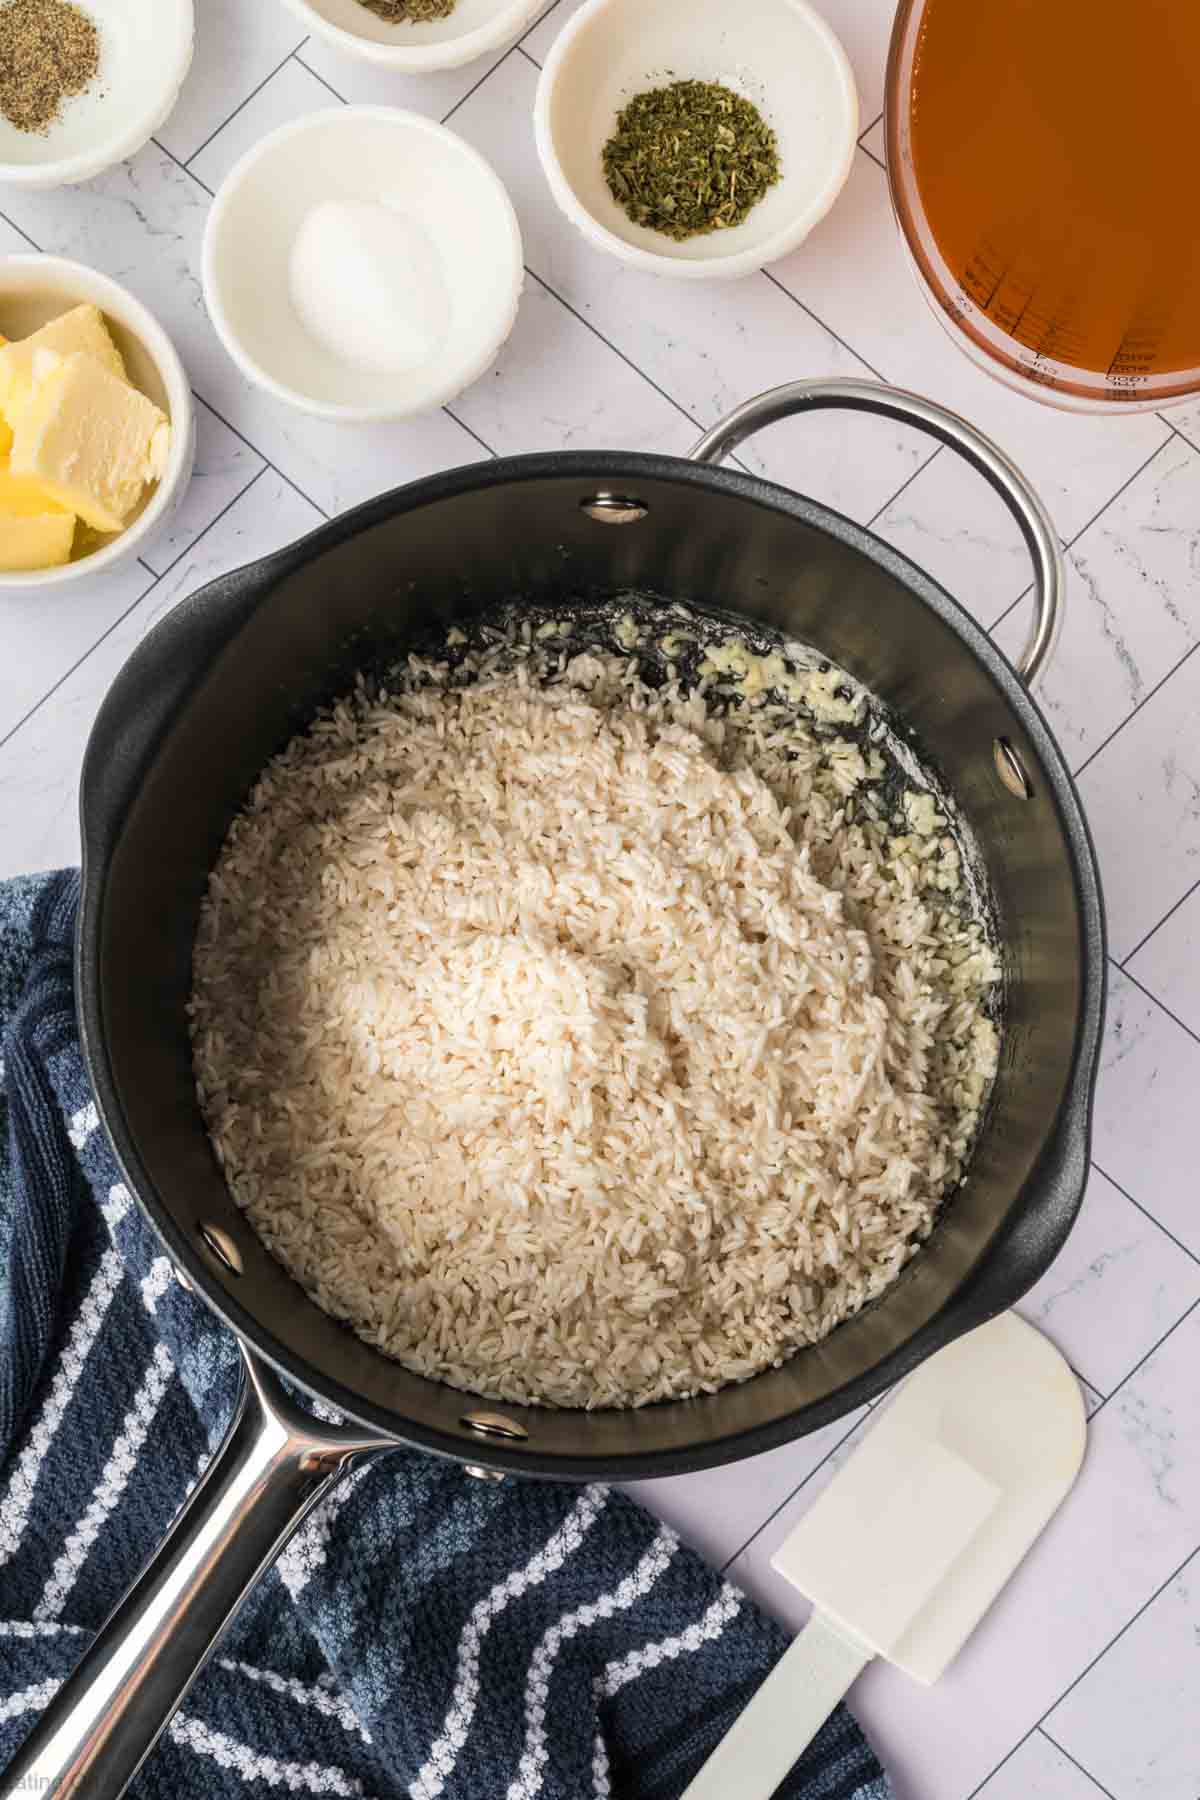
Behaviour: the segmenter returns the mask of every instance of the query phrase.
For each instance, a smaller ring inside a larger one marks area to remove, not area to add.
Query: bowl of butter
[[[138,554],[165,523],[187,486],[194,457],[194,417],[189,383],[178,355],[156,320],[134,296],[106,276],[66,260],[31,254],[0,259],[0,590],[57,587],[94,575]]]

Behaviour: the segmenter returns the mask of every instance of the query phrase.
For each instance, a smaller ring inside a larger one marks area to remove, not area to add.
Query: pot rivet
[[[485,1412],[474,1412],[463,1416],[460,1422],[469,1429],[482,1436],[512,1441],[526,1441],[529,1433],[519,1424],[506,1416]]]
[[[489,1469],[479,1465],[468,1464],[463,1466],[465,1474],[477,1480],[497,1483],[507,1481],[507,1476],[503,1472]]]
[[[998,737],[994,742],[993,749],[995,766],[1000,779],[1007,790],[1019,799],[1028,800],[1033,797],[1034,788],[1019,754],[1007,739]]]
[[[210,1223],[202,1223],[198,1229],[202,1241],[213,1257],[230,1273],[241,1276],[244,1267],[241,1253],[231,1236],[221,1228]]]
[[[610,525],[624,525],[638,522],[647,516],[649,509],[646,504],[634,498],[605,492],[600,492],[580,502],[581,510],[595,521]]]

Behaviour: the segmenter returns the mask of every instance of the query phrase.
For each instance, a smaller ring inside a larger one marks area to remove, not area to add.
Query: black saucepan
[[[281,553],[218,580],[170,613],[119,674],[92,733],[83,776],[84,877],[76,969],[83,1040],[98,1107],[128,1182],[184,1277],[238,1335],[246,1355],[246,1389],[225,1445],[163,1546],[42,1720],[0,1790],[114,1799],[149,1751],[223,1627],[309,1507],[354,1459],[400,1441],[461,1460],[477,1474],[614,1479],[699,1469],[777,1446],[863,1404],[941,1346],[1011,1304],[1045,1269],[1065,1240],[1083,1196],[1103,997],[1103,918],[1094,851],[1067,767],[1027,688],[1051,648],[1062,578],[1057,541],[1040,505],[1005,456],[953,415],[912,396],[855,382],[787,386],[750,403],[707,436],[691,460],[619,453],[537,455],[455,470],[378,498]],[[185,1012],[197,910],[224,832],[262,766],[309,712],[378,647],[433,619],[449,623],[516,595],[540,602],[630,589],[721,611],[816,645],[896,709],[955,794],[981,845],[996,897],[1006,954],[1007,1021],[994,1097],[968,1176],[928,1244],[881,1300],[782,1367],[709,1397],[629,1411],[579,1413],[493,1405],[406,1372],[319,1311],[257,1241],[227,1194],[194,1099]],[[920,426],[960,450],[1008,501],[1036,561],[1036,623],[1019,675],[939,585],[868,533],[815,503],[714,462],[755,428],[789,413],[831,405],[856,407]],[[322,1425],[286,1398],[279,1372],[355,1423]]]

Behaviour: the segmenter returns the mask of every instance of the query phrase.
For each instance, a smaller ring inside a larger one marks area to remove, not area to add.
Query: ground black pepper
[[[95,23],[69,0],[9,0],[0,7],[0,110],[13,126],[27,132],[44,132],[58,118],[63,100],[82,91],[97,74],[99,63],[99,41]]]

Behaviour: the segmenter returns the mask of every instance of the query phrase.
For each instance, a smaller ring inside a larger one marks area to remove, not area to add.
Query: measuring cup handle
[[[957,414],[917,394],[876,383],[853,380],[813,380],[786,384],[750,399],[714,426],[690,451],[692,461],[716,463],[760,429],[801,412],[829,408],[846,408],[881,415],[920,429],[957,452],[986,479],[1016,520],[1035,565],[1035,614],[1031,632],[1015,667],[1029,687],[1041,674],[1054,647],[1062,611],[1065,575],[1059,540],[1041,500],[1013,461],[990,439]]]

